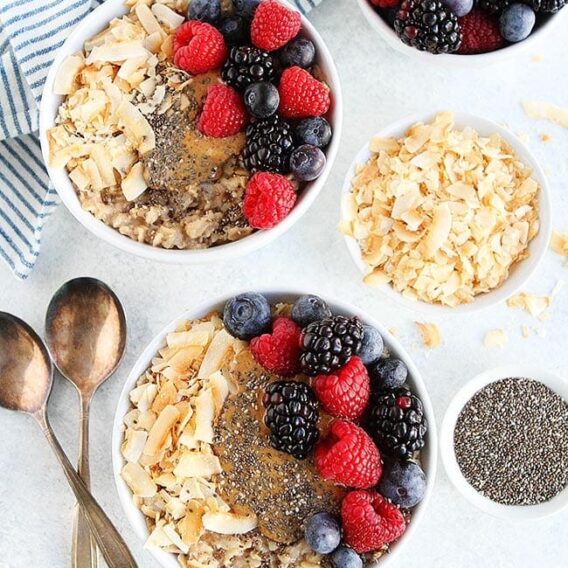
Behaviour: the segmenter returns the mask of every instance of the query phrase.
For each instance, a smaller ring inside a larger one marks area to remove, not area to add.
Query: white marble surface
[[[563,28],[537,50],[517,61],[478,71],[445,70],[416,64],[391,50],[371,30],[351,0],[328,0],[311,16],[334,54],[343,83],[345,103],[345,128],[339,156],[327,186],[311,211],[282,239],[250,257],[218,265],[190,268],[155,264],[125,255],[94,239],[61,206],[47,225],[38,266],[28,282],[16,282],[4,264],[0,264],[0,309],[19,315],[41,331],[46,307],[53,292],[67,279],[86,275],[101,278],[111,285],[125,304],[130,324],[128,351],[120,370],[99,392],[93,405],[91,455],[94,493],[127,540],[141,568],[156,566],[131,530],[119,506],[111,472],[110,443],[112,419],[121,384],[137,355],[156,332],[183,309],[239,288],[290,287],[333,294],[366,309],[389,327],[396,327],[426,378],[439,422],[452,395],[465,381],[486,368],[509,362],[524,362],[564,374],[568,359],[565,330],[568,325],[568,287],[555,299],[551,319],[544,324],[503,306],[468,318],[450,317],[436,321],[444,336],[444,346],[428,354],[420,347],[413,323],[420,316],[401,310],[361,284],[340,235],[335,231],[341,183],[354,153],[375,132],[390,121],[417,111],[441,109],[466,110],[508,123],[515,132],[525,132],[552,181],[555,228],[568,230],[568,196],[565,185],[568,150],[568,136],[560,127],[528,121],[519,104],[523,98],[540,98],[567,106],[565,65],[568,49]],[[73,499],[62,474],[32,420],[0,409],[0,568],[36,567],[61,568],[69,565]],[[512,524],[480,514],[453,489],[441,468],[429,514],[399,564],[427,568],[558,568],[566,566],[568,513],[537,522]],[[49,404],[53,426],[67,452],[75,460],[77,448],[77,399],[72,387],[58,378]],[[530,291],[547,294],[559,280],[568,274],[560,258],[550,252],[538,275],[527,285]],[[488,350],[481,345],[486,330],[503,327],[509,333],[509,344],[502,350]],[[536,326],[540,334],[522,340],[520,325]],[[538,138],[545,132],[553,137],[546,146]],[[543,57],[538,63],[531,59],[537,54]]]

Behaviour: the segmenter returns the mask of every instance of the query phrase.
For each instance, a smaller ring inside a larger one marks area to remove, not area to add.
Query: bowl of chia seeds
[[[521,520],[543,518],[559,512],[568,506],[568,381],[552,373],[516,365],[511,365],[484,372],[468,383],[456,394],[446,413],[441,430],[440,443],[442,459],[449,478],[461,494],[482,511],[502,519]]]

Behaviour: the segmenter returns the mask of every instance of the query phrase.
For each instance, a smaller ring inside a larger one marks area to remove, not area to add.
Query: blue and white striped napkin
[[[57,203],[56,193],[51,185],[43,164],[39,141],[36,132],[38,128],[38,108],[45,80],[55,54],[75,25],[92,9],[105,0],[0,0],[0,256],[11,268],[15,276],[21,279],[27,278],[32,270],[39,254],[42,227]],[[322,0],[293,0],[304,15]]]

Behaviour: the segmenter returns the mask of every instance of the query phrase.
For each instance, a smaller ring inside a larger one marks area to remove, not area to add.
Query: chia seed
[[[454,433],[455,454],[462,473],[468,482],[481,494],[498,503],[509,505],[536,505],[550,500],[564,489],[568,481],[568,403],[544,384],[534,380],[523,378],[507,378],[488,385],[475,394],[463,408],[458,418]]]

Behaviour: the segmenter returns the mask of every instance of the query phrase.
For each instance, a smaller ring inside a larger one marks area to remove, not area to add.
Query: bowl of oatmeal
[[[122,507],[139,537],[162,567],[205,565],[213,567],[268,566],[293,567],[329,566],[334,554],[359,554],[366,566],[388,566],[397,560],[424,517],[435,479],[437,454],[436,429],[432,407],[420,372],[394,337],[380,324],[359,309],[339,301],[291,292],[250,293],[217,300],[183,313],[156,336],[138,359],[125,383],[115,415],[112,446],[114,475]],[[371,508],[372,523],[361,531],[353,505],[354,500]],[[332,394],[337,380],[354,396]],[[334,336],[333,347],[322,344],[321,337]]]
[[[551,235],[551,210],[548,181],[540,165],[525,145],[509,131],[494,122],[471,114],[442,112],[405,118],[385,128],[360,150],[346,176],[343,189],[340,231],[344,234],[347,246],[364,282],[409,309],[432,315],[470,312],[491,307],[510,298],[519,291],[536,271],[547,250]]]
[[[221,2],[222,10],[215,21],[197,21],[186,0],[154,0],[140,3],[109,0],[83,19],[60,49],[46,82],[40,115],[40,137],[49,175],[64,204],[80,223],[99,238],[127,252],[153,260],[176,263],[200,263],[235,257],[262,247],[284,233],[309,209],[324,185],[337,153],[342,126],[342,102],[339,80],[331,55],[315,28],[288,3],[265,0],[254,15],[234,14],[230,2]],[[264,25],[263,20],[274,21],[272,12],[291,21],[287,37]],[[240,21],[238,30],[229,24]]]

